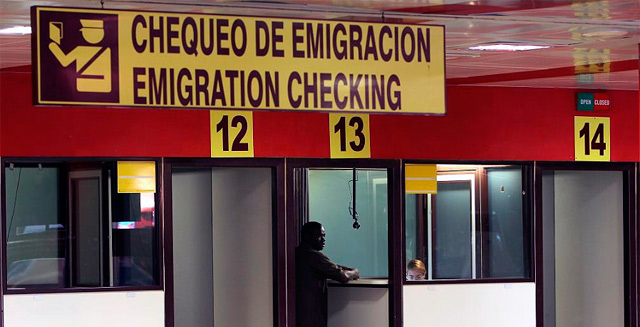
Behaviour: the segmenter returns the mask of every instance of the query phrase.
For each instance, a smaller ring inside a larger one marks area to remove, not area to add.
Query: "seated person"
[[[412,260],[408,263],[407,267],[406,278],[409,281],[421,281],[425,280],[426,272],[426,268],[424,264],[421,260]]]

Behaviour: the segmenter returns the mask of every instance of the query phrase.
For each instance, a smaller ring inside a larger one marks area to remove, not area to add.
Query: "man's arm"
[[[50,42],[49,44],[49,48],[52,53],[61,64],[64,68],[65,67],[69,66],[74,60],[75,62],[75,56],[72,55],[73,51],[70,52],[72,53],[66,54],[64,53],[58,44],[54,42]]]
[[[317,257],[312,260],[312,268],[318,273],[322,276],[326,278],[335,280],[342,283],[346,283],[350,280],[357,279],[359,278],[359,271],[356,269],[351,269],[346,267],[340,266],[330,261],[323,253],[317,252]]]

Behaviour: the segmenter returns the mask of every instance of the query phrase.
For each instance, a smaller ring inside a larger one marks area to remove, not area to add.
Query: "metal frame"
[[[241,159],[237,158],[227,159],[174,158],[163,160],[163,179],[164,196],[162,200],[165,210],[164,230],[165,268],[165,327],[177,327],[174,314],[174,286],[173,260],[172,171],[173,167],[187,167],[208,168],[225,167],[248,168],[272,168],[272,203],[273,212],[272,216],[273,268],[273,302],[274,326],[281,327],[287,326],[286,302],[287,288],[287,282],[284,268],[286,263],[285,202],[284,198],[285,194],[284,184],[285,176],[285,159],[267,159],[253,158]]]
[[[300,209],[294,200],[302,195],[300,191],[295,189],[295,169],[304,168],[378,168],[387,169],[388,187],[389,228],[388,233],[389,279],[387,287],[390,293],[389,300],[389,326],[397,327],[402,326],[402,285],[404,277],[404,270],[402,264],[403,223],[402,215],[403,199],[400,195],[402,186],[401,174],[402,160],[374,159],[286,159],[287,187],[287,263],[287,281],[291,286],[287,288],[287,315],[292,327],[295,323],[295,248],[299,242],[299,234],[301,218],[299,215]]]
[[[401,195],[404,196],[404,186],[405,164],[437,164],[470,165],[500,165],[517,166],[522,168],[523,188],[528,195],[523,199],[523,228],[527,228],[523,234],[524,254],[525,260],[529,261],[530,271],[525,270],[525,274],[529,277],[519,278],[485,278],[480,276],[476,279],[435,280],[415,281],[402,281],[404,286],[432,284],[464,284],[497,283],[531,283],[536,281],[532,272],[536,271],[536,261],[534,260],[533,243],[535,233],[534,226],[534,218],[533,205],[534,201],[533,190],[533,179],[533,171],[534,163],[529,161],[522,162],[508,161],[501,162],[497,161],[449,160],[406,160],[402,162],[402,186]],[[406,241],[404,237],[405,231],[403,227],[402,234],[403,235],[401,248],[402,254],[402,263],[401,267],[403,272],[406,265]],[[404,226],[405,215],[404,201],[403,200],[402,215],[403,226]],[[482,216],[482,212],[476,212],[477,218]],[[479,275],[484,268],[478,270]],[[476,262],[481,262],[479,258]],[[476,228],[481,227],[477,225]]]
[[[6,164],[13,163],[24,165],[36,165],[40,163],[46,165],[63,165],[69,162],[86,162],[93,163],[107,161],[111,162],[122,161],[152,161],[156,162],[156,176],[160,176],[159,158],[138,157],[114,158],[116,157],[102,158],[68,157],[37,158],[33,157],[24,158],[18,157],[4,157],[0,162],[2,166],[0,187],[1,191],[2,201],[1,210],[2,224],[1,222],[2,232],[0,239],[2,243],[2,250],[0,254],[2,269],[1,273],[2,279],[1,295],[14,294],[68,293],[91,292],[140,291],[163,290],[164,285],[162,245],[162,236],[163,206],[160,200],[162,197],[162,187],[157,188],[155,197],[157,212],[156,220],[158,224],[156,227],[157,267],[155,272],[158,278],[157,285],[145,286],[83,287],[70,287],[66,288],[54,287],[33,288],[25,289],[8,289],[6,278],[7,274],[6,249],[5,237],[6,233],[6,199],[5,168]],[[68,211],[68,203],[64,202],[63,205],[64,210]],[[156,178],[156,186],[160,185],[160,178]],[[69,278],[69,274],[67,270],[65,278]],[[63,182],[66,183],[66,174],[65,174]],[[70,269],[70,265],[67,265],[66,270]]]
[[[542,173],[548,171],[621,171],[623,175],[623,216],[624,252],[623,256],[624,262],[624,327],[638,327],[638,284],[640,280],[640,275],[637,270],[638,264],[638,248],[640,244],[638,238],[639,233],[637,207],[638,196],[637,192],[638,178],[638,163],[632,163],[550,162],[544,163],[536,163],[534,168],[535,172],[535,223],[535,260],[536,304],[536,327],[543,327],[544,321],[544,298],[543,287],[544,283],[543,272],[543,228],[542,197]]]

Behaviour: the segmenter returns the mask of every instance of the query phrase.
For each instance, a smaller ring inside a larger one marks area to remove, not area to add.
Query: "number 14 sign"
[[[576,116],[574,122],[575,161],[610,161],[610,119],[607,117],[592,117]]]

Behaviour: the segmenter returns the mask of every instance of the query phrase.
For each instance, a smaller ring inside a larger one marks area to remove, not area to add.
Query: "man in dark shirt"
[[[321,224],[317,222],[308,222],[302,228],[302,241],[296,249],[296,327],[326,327],[328,318],[328,306],[327,279],[332,279],[343,283],[360,278],[358,270],[338,265],[330,261],[325,255],[320,252],[324,247],[326,234]]]

